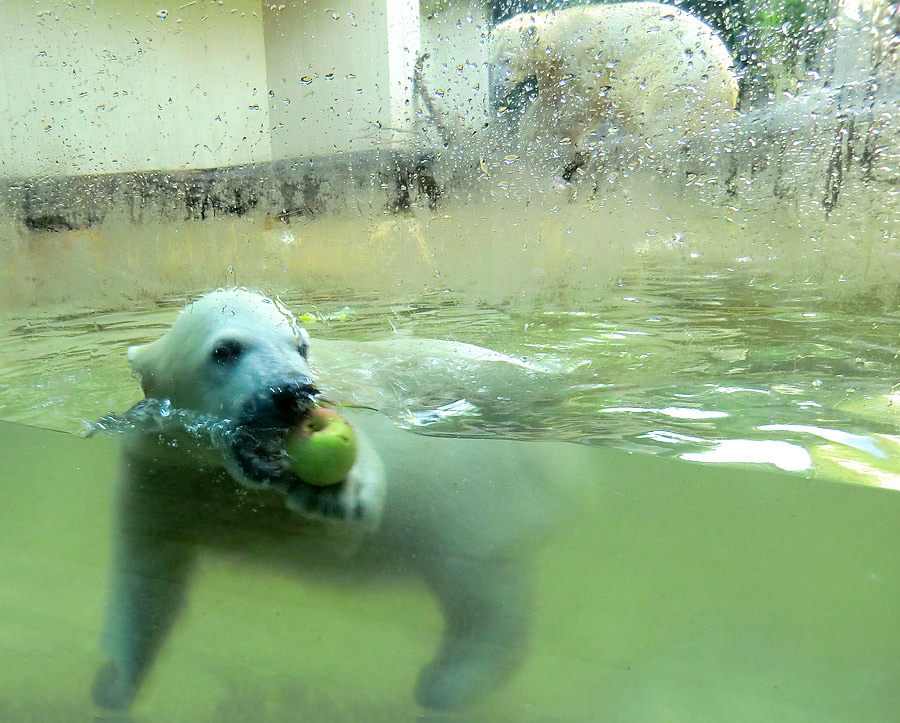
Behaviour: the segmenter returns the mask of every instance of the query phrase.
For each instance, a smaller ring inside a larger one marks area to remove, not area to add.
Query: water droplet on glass
[[[157,17],[162,20],[166,19],[169,12],[165,9],[159,9],[157,13]]]
[[[308,76],[303,76],[300,78],[300,82],[304,85],[308,85],[312,83],[313,81],[312,77]]]

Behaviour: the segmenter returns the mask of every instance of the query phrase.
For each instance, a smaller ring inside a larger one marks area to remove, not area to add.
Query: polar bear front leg
[[[98,671],[93,688],[93,699],[98,706],[109,709],[128,710],[143,679],[171,628],[184,600],[187,581],[195,554],[194,546],[176,537],[171,509],[165,509],[172,502],[164,495],[155,494],[155,487],[159,482],[149,471],[139,475],[137,465],[130,465],[126,458],[120,495],[111,576],[102,646],[110,662]]]
[[[463,707],[501,684],[512,674],[524,655],[528,637],[531,606],[530,584],[521,560],[495,562],[458,558],[452,558],[435,563],[436,570],[426,572],[426,577],[436,595],[445,617],[444,635],[437,655],[421,672],[416,689],[416,698],[423,707],[434,709],[453,709]]]

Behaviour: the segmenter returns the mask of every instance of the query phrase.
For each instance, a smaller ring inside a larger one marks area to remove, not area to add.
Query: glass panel
[[[688,0],[677,4],[426,0],[308,1],[52,2],[6,1],[0,7],[0,444],[6,462],[7,502],[0,513],[0,652],[10,673],[0,681],[0,718],[13,721],[132,715],[147,720],[405,719],[449,707],[479,720],[890,720],[898,706],[896,546],[900,442],[895,392],[898,342],[898,9],[886,0]]]

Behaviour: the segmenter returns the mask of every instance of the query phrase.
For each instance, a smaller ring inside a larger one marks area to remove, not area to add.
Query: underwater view
[[[14,0],[0,7],[0,327],[0,447],[6,471],[0,522],[0,719],[7,721],[543,721],[888,723],[900,708],[900,265],[900,14],[887,0],[686,0],[680,3],[466,2],[229,2],[76,4]]]
[[[710,268],[697,258],[697,272],[638,261],[592,300],[572,291],[567,307],[552,299],[490,304],[465,292],[432,291],[402,301],[381,290],[279,293],[312,337],[310,363],[316,383],[328,401],[377,409],[408,436],[522,440],[555,470],[576,470],[556,484],[592,488],[578,510],[554,522],[541,538],[533,561],[534,621],[527,655],[510,683],[453,720],[890,720],[895,707],[900,625],[896,618],[900,466],[893,389],[900,319],[889,296],[845,293],[833,279],[781,285],[761,265]],[[127,347],[161,337],[191,295],[169,295],[116,310],[59,306],[43,312],[9,312],[2,346],[5,457],[11,460],[4,528],[4,651],[15,663],[3,686],[5,720],[63,720],[90,715],[91,676],[102,660],[98,644],[104,611],[118,437],[114,424],[88,432],[105,414],[122,413],[143,396],[126,357]],[[229,548],[226,555],[204,557],[192,587],[190,601],[134,707],[135,720],[296,720],[418,719],[412,685],[441,635],[440,614],[422,583],[353,574],[336,586],[327,570],[295,575],[248,563],[250,552]],[[486,357],[449,344],[474,344],[500,353]]]

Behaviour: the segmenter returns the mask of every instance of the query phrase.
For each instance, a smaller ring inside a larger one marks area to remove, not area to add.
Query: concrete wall
[[[422,70],[426,88],[433,102],[433,108],[445,126],[453,135],[456,144],[466,145],[468,140],[478,136],[488,117],[489,99],[487,34],[489,30],[489,10],[486,5],[470,6],[466,2],[455,3],[450,0],[428,0],[421,5],[423,52],[428,54]],[[429,144],[438,147],[445,139],[433,128],[435,119],[429,119],[421,97],[416,98],[425,117]]]
[[[414,129],[412,70],[419,47],[418,6],[408,0],[347,0],[336,5],[297,0],[274,6],[266,4],[263,10],[267,69],[271,93],[269,110],[272,121],[272,146],[275,159],[365,151],[387,144],[408,142]]]
[[[89,4],[46,1],[6,0],[0,4],[0,132],[0,174],[8,176],[61,175],[175,168],[184,169],[266,160],[271,156],[262,18],[259,0],[231,0],[227,3],[185,2],[180,9],[156,0],[97,0]]]
[[[441,139],[421,93],[427,93],[442,122],[462,137],[482,126],[487,109],[486,18],[484,11],[440,0],[425,4],[420,16],[419,0],[346,0],[335,6],[316,0],[275,3],[245,0],[183,2],[178,8],[155,0],[104,0],[73,4],[55,0],[2,0],[0,10],[0,175],[9,177],[60,176],[177,169],[182,170],[396,148],[439,147]],[[421,69],[425,80],[420,94],[415,86],[416,64],[423,52],[429,54]]]
[[[872,93],[872,89],[864,86],[877,75],[878,93],[896,93],[899,88],[897,74],[900,69],[900,54],[897,50],[898,34],[896,14],[887,0],[834,0],[836,8],[831,39],[831,54],[833,61],[831,72],[833,85],[855,84],[857,88],[847,90],[858,99]]]

